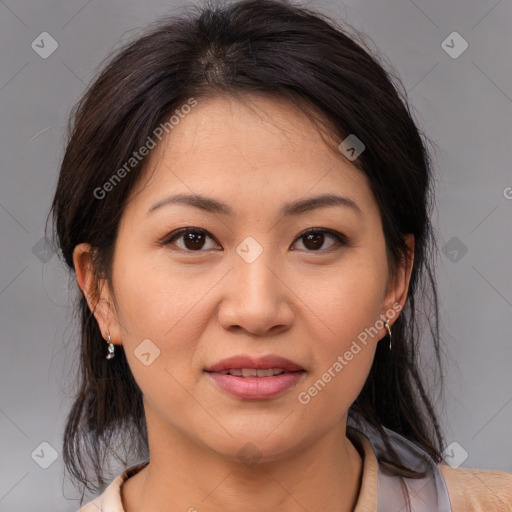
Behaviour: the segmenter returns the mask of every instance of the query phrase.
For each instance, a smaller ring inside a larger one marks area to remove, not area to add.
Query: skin
[[[366,178],[351,162],[329,151],[306,113],[282,99],[253,95],[242,100],[223,96],[201,101],[151,154],[150,169],[133,191],[122,216],[114,255],[112,285],[96,279],[90,263],[90,245],[81,243],[73,252],[77,278],[104,335],[108,329],[115,344],[124,346],[130,368],[143,393],[150,452],[150,466],[127,480],[121,490],[125,511],[298,511],[352,511],[358,499],[362,470],[361,455],[346,436],[347,411],[362,388],[370,370],[377,342],[386,334],[385,327],[305,406],[298,401],[298,394],[312,386],[351,345],[352,341],[396,304],[404,305],[413,257],[403,263],[393,280],[389,274],[380,214]],[[302,365],[307,372],[301,383],[278,398],[263,400],[243,400],[223,392],[203,371],[206,366],[237,354],[278,354]],[[289,218],[278,214],[282,204],[325,193],[337,194],[351,199],[361,211],[345,206],[324,207]],[[233,217],[178,204],[163,206],[146,215],[151,205],[174,193],[201,194],[225,203],[235,211]],[[158,242],[173,231],[188,226],[208,231],[204,244],[187,244],[182,236],[166,246]],[[326,234],[315,252],[301,234],[308,228],[330,229],[346,236],[347,245]],[[247,236],[253,237],[264,250],[252,263],[247,263],[235,250]],[[133,352],[147,338],[160,349],[160,356],[146,367]],[[249,442],[259,457],[247,466],[237,453]],[[93,293],[99,284],[100,296]]]

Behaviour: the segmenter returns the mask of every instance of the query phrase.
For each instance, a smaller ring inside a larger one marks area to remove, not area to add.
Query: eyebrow
[[[324,207],[328,207],[339,206],[351,209],[360,216],[362,216],[362,210],[352,199],[342,196],[330,194],[324,194],[322,195],[296,200],[283,206],[279,212],[281,216],[294,216],[306,213]],[[226,204],[209,197],[195,194],[176,194],[165,198],[152,205],[148,210],[146,214],[147,215],[160,208],[167,205],[178,204],[191,206],[207,212],[230,216],[234,216],[234,212],[231,207]]]

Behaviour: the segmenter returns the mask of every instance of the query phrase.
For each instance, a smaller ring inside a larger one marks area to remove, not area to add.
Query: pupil
[[[306,240],[304,244],[304,245],[310,249],[316,250],[320,249],[323,244],[324,237],[323,233],[310,233],[305,236]],[[312,247],[308,244],[312,241]]]
[[[204,234],[196,232],[188,232],[185,236],[184,242],[187,248],[190,249],[199,249],[203,246],[204,242]]]

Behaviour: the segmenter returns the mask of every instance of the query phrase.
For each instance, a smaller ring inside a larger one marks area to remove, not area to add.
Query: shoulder
[[[98,497],[88,503],[78,510],[78,512],[124,512],[123,504],[121,494],[121,489],[126,480],[139,472],[149,464],[149,459],[127,468],[112,481]]]
[[[100,496],[93,500],[89,502],[79,509],[78,512],[97,512],[102,510],[101,503],[103,499],[103,495],[100,495]]]
[[[440,464],[439,468],[444,478],[448,490],[453,512],[510,512],[512,508],[512,474],[501,471],[485,470],[462,468],[454,468],[445,464]]]

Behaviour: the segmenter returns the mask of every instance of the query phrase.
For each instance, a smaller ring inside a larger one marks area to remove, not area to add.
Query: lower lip
[[[293,372],[286,372],[279,375],[268,377],[241,377],[211,372],[207,372],[210,377],[225,391],[240,398],[247,399],[267,399],[277,397],[295,386],[305,375],[305,371],[297,371]]]

